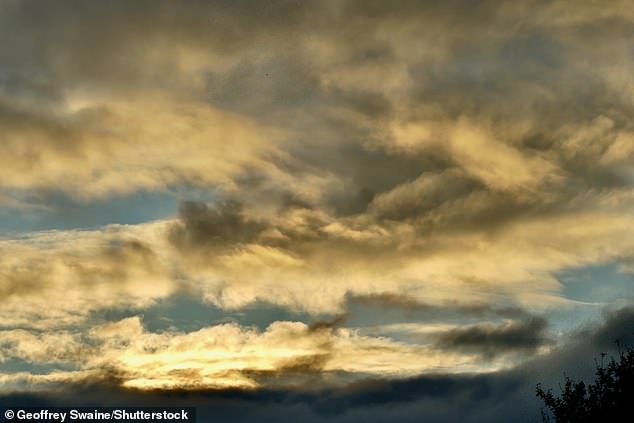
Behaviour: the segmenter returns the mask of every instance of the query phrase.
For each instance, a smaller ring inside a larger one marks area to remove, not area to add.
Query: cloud
[[[626,235],[632,227],[629,217],[620,214],[618,196],[598,197],[593,207],[611,207],[613,212],[591,212],[509,221],[494,231],[471,228],[467,231],[437,226],[426,233],[417,222],[372,221],[363,216],[338,218],[319,210],[291,207],[272,216],[249,216],[239,206],[221,202],[216,206],[198,205],[190,207],[179,219],[134,226],[115,226],[97,231],[60,231],[36,234],[21,240],[4,240],[1,247],[10,252],[0,263],[4,280],[3,290],[7,299],[2,320],[4,326],[33,325],[35,316],[51,323],[68,324],[82,319],[92,310],[131,306],[142,307],[181,291],[191,292],[220,307],[235,310],[261,301],[311,313],[344,313],[348,296],[401,296],[414,303],[443,306],[459,298],[463,304],[502,302],[541,309],[570,303],[562,294],[556,271],[624,259],[633,246]]]
[[[177,215],[155,222],[81,230],[6,233],[0,241],[0,324],[3,332],[2,359],[41,364],[49,354],[58,371],[47,374],[18,373],[1,376],[12,386],[74,383],[93,378],[110,378],[127,386],[190,389],[300,385],[372,377],[410,376],[425,371],[490,371],[573,341],[551,337],[543,312],[579,305],[560,282],[561,272],[610,263],[631,271],[634,245],[632,170],[632,95],[631,12],[626,1],[597,6],[595,2],[580,0],[572,11],[566,2],[474,2],[274,1],[255,5],[231,2],[59,2],[43,4],[25,0],[0,5],[0,207],[46,214],[51,205],[30,202],[61,194],[81,206],[145,192],[186,192]],[[245,325],[203,322],[197,331],[152,331],[143,325],[142,310],[184,292],[233,315],[267,303],[321,322],[276,321],[260,330]],[[437,383],[478,420],[496,420],[474,406],[471,397],[490,388],[495,394],[522,383],[514,375],[498,386],[495,377],[443,378],[384,384],[371,393],[393,400],[384,390],[427,392]],[[357,305],[412,313],[421,319],[364,324],[328,320],[348,315]],[[449,418],[451,407],[432,408],[431,419]],[[355,411],[339,419],[362,420],[372,412]],[[323,405],[331,413],[337,402],[356,401],[343,395]]]
[[[347,300],[350,305],[359,305],[380,308],[384,310],[396,309],[418,314],[424,316],[424,320],[428,321],[444,315],[464,316],[480,318],[490,318],[519,319],[529,317],[530,313],[526,310],[518,307],[506,306],[502,304],[486,303],[470,303],[453,300],[440,304],[433,304],[425,303],[404,294],[383,293],[375,294],[354,296],[352,295],[348,296]]]
[[[614,77],[614,72],[628,68],[617,25],[594,25],[592,38],[578,28],[591,17],[603,23],[610,19],[626,23],[629,17],[621,4],[596,10],[593,4],[584,1],[569,19],[561,19],[561,3],[530,2],[508,7],[491,0],[455,14],[456,4],[398,2],[389,6],[356,2],[290,5],[283,2],[249,9],[240,5],[190,3],[177,9],[167,2],[129,6],[124,2],[75,6],[70,2],[46,7],[26,1],[5,6],[2,29],[14,43],[1,45],[10,65],[2,78],[6,137],[11,138],[2,177],[6,189],[61,189],[79,196],[101,196],[144,189],[162,190],[180,182],[240,192],[241,202],[253,208],[275,207],[288,191],[303,201],[343,213],[362,213],[374,197],[391,199],[390,191],[414,182],[414,192],[426,177],[449,170],[460,175],[465,187],[475,186],[485,202],[502,195],[505,201],[496,207],[521,208],[568,200],[572,186],[578,195],[615,172],[605,165],[584,176],[587,163],[629,158],[621,145],[629,132],[627,117],[630,106],[605,86],[630,84],[627,77]],[[575,132],[592,134],[593,143],[565,140]],[[610,67],[610,72],[594,72],[585,62]],[[585,49],[589,38],[603,48]],[[590,133],[587,127],[596,124],[605,129]],[[608,57],[600,53],[607,44],[612,48]],[[577,60],[598,54],[602,60]]]
[[[135,307],[146,306],[159,298],[164,298],[175,292],[176,284],[170,276],[170,266],[153,247],[152,226],[130,228],[113,226],[100,231],[56,231],[37,233],[20,240],[4,240],[0,242],[0,248],[4,253],[0,262],[0,273],[2,280],[3,307],[0,313],[0,324],[5,327],[46,329],[80,323],[93,311],[110,307],[131,306]]]
[[[546,346],[551,342],[546,334],[547,322],[544,318],[534,317],[523,321],[512,321],[501,325],[479,324],[473,326],[453,329],[439,335],[438,342],[441,347],[452,350],[474,351],[480,353],[486,358],[492,358],[499,354],[511,351],[518,351],[528,354],[533,353],[541,347]]]
[[[258,220],[263,229],[255,238],[224,245],[222,250],[201,249],[187,270],[210,301],[223,307],[236,308],[260,300],[311,311],[341,312],[347,295],[407,294],[412,300],[433,304],[441,304],[454,299],[457,291],[465,302],[488,302],[503,295],[512,302],[538,307],[546,307],[567,302],[558,295],[561,287],[554,274],[559,270],[620,259],[620,254],[632,247],[622,235],[630,230],[629,218],[618,212],[591,212],[509,219],[505,222],[490,223],[495,230],[489,230],[486,226],[442,227],[442,218],[462,219],[474,210],[459,212],[454,201],[452,215],[436,214],[436,225],[422,219],[408,222],[386,222],[374,221],[366,217],[338,218],[320,211],[301,208],[291,208],[268,220]],[[238,238],[251,227],[246,223],[244,228],[237,228],[231,233]],[[212,227],[216,219],[214,214],[202,227]],[[559,227],[557,234],[550,231],[553,226]],[[305,284],[297,285],[294,280],[304,280]]]
[[[78,368],[77,372],[51,373],[49,377],[57,376],[57,380],[71,382],[83,374],[92,377],[106,373],[116,376],[122,386],[139,389],[194,389],[255,388],[279,384],[291,386],[303,385],[313,378],[315,383],[340,385],[342,381],[338,374],[346,374],[355,379],[355,374],[405,376],[425,371],[451,368],[453,372],[470,371],[477,368],[477,363],[467,356],[395,341],[388,338],[363,336],[350,328],[335,328],[336,322],[319,322],[309,325],[300,322],[276,321],[261,331],[231,323],[211,326],[187,333],[172,331],[156,333],[146,331],[140,317],[136,316],[92,327],[87,333],[71,332],[59,332],[54,335],[36,334],[23,330],[2,331],[3,342],[2,355],[5,359],[17,359],[37,364],[74,363]],[[23,375],[4,375],[10,383],[17,383]],[[48,378],[33,375],[44,383]]]
[[[283,173],[266,159],[266,155],[275,155],[275,148],[265,142],[264,130],[242,118],[213,108],[205,104],[179,103],[160,99],[145,99],[134,102],[88,102],[68,111],[59,117],[39,115],[29,111],[9,110],[3,124],[4,131],[2,185],[6,189],[49,189],[54,187],[79,197],[105,196],[114,193],[127,193],[139,190],[163,190],[171,185],[189,181],[224,186],[230,190],[234,186],[233,179],[244,173],[247,168],[256,169],[264,173]],[[161,122],[160,128],[155,125],[156,119]]]
[[[551,387],[564,377],[562,371],[573,377],[583,377],[588,381],[594,367],[593,359],[602,351],[617,353],[612,339],[619,337],[625,342],[631,339],[631,330],[634,320],[631,308],[626,307],[606,314],[603,322],[574,335],[570,343],[515,369],[477,375],[450,375],[442,374],[426,375],[397,380],[369,379],[354,382],[338,388],[316,389],[309,387],[291,390],[282,388],[246,390],[233,389],[211,390],[140,391],[120,388],[113,379],[79,380],[62,390],[47,393],[16,392],[2,396],[2,402],[13,406],[84,405],[148,406],[158,403],[176,406],[197,406],[198,418],[247,422],[281,418],[315,422],[333,421],[337,422],[366,421],[374,422],[391,421],[419,421],[421,416],[432,422],[452,422],[457,420],[469,422],[504,421],[534,421],[539,419],[540,404],[535,395],[535,385],[540,382]]]
[[[185,247],[191,245],[195,247],[218,244],[234,244],[249,243],[255,240],[259,234],[264,229],[264,225],[243,215],[242,206],[234,200],[214,205],[211,209],[205,204],[190,202],[186,202],[181,205],[179,223],[172,227],[169,237],[176,245]]]
[[[20,357],[20,359],[31,362],[43,362],[54,363],[74,361],[81,356],[82,344],[78,337],[74,334],[67,332],[58,332],[50,334],[43,333],[37,334],[24,330],[10,330],[6,331],[0,331],[2,338],[2,344],[4,347],[0,353],[0,361],[12,357]]]

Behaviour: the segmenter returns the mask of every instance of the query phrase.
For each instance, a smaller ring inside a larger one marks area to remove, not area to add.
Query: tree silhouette
[[[576,381],[565,375],[565,381],[562,387],[560,384],[561,396],[555,396],[551,389],[545,390],[538,384],[536,390],[536,394],[544,403],[551,413],[541,412],[543,422],[551,422],[551,414],[556,423],[566,423],[612,421],[624,421],[622,416],[631,416],[634,403],[634,348],[627,346],[623,352],[618,341],[619,353],[618,361],[611,357],[607,365],[603,364],[606,354],[601,354],[601,363],[595,362],[596,368],[595,372],[596,378],[594,383],[587,385],[582,381]]]

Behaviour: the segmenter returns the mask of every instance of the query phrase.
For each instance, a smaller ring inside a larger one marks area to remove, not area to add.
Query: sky
[[[198,406],[200,421],[421,421],[438,422],[537,421],[540,417],[535,385],[555,386],[564,373],[589,378],[599,353],[615,351],[614,339],[634,341],[634,63],[634,9],[629,1],[308,1],[58,1],[0,0],[0,405],[40,404],[123,405],[173,404]]]

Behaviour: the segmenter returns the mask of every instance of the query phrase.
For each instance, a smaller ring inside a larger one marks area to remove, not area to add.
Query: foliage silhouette
[[[594,383],[587,385],[582,381],[576,381],[566,375],[563,388],[560,384],[561,396],[555,396],[551,389],[545,390],[538,384],[536,390],[537,397],[541,399],[550,411],[550,414],[542,409],[541,413],[543,422],[572,423],[623,421],[623,416],[631,416],[634,399],[634,348],[628,346],[622,351],[620,344],[616,341],[619,351],[618,361],[611,357],[606,366],[604,362],[606,354],[601,354],[601,363],[595,362],[596,368],[595,372],[596,378]],[[551,421],[551,415],[555,419]]]

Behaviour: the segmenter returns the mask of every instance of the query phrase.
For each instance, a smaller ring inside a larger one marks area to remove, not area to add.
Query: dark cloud
[[[200,248],[231,245],[232,244],[247,243],[253,241],[265,227],[262,223],[248,218],[243,212],[242,205],[235,200],[217,201],[212,208],[203,203],[191,202],[186,202],[181,205],[179,213],[179,221],[172,226],[169,233],[169,238],[176,246]]]
[[[343,314],[342,315],[336,316],[332,319],[328,320],[319,320],[312,322],[309,326],[309,331],[316,332],[325,330],[330,331],[335,328],[341,326],[347,319],[347,315]]]
[[[491,359],[497,356],[511,352],[520,352],[526,354],[534,353],[539,347],[552,343],[546,330],[548,325],[547,320],[541,317],[533,317],[525,320],[513,321],[509,323],[496,325],[484,323],[450,330],[437,335],[437,343],[438,347],[452,351],[462,351],[480,354],[487,359]]]
[[[401,421],[408,422],[420,421],[422,415],[428,422],[449,422],[453,421],[484,422],[491,418],[507,422],[512,415],[514,421],[534,421],[538,414],[538,404],[533,400],[518,400],[523,387],[521,377],[504,375],[474,377],[434,376],[401,381],[370,381],[354,384],[342,389],[297,391],[277,390],[247,391],[232,390],[214,391],[183,391],[143,393],[98,385],[77,387],[62,394],[40,395],[16,395],[3,397],[3,403],[15,407],[21,406],[76,405],[146,406],[159,404],[177,406],[196,406],[199,421],[244,422],[287,419],[314,422],[344,422],[363,421],[374,422]],[[495,407],[496,400],[503,404],[514,401],[513,405]]]
[[[296,154],[315,166],[319,166],[337,174],[351,186],[342,192],[332,192],[327,196],[328,204],[333,206],[338,214],[345,215],[365,212],[377,194],[390,190],[402,183],[414,180],[426,171],[442,168],[447,165],[432,155],[426,156],[419,155],[412,157],[405,154],[390,153],[379,149],[368,149],[357,143],[344,142],[333,148],[322,149],[318,147],[319,142],[315,140],[315,148],[310,151],[297,151]],[[348,124],[340,121],[331,132],[336,137],[344,137],[348,140],[358,138],[363,138],[365,134],[358,134],[354,128],[345,128]]]
[[[483,303],[473,303],[453,301],[446,302],[442,304],[429,304],[403,294],[387,293],[380,294],[360,295],[348,295],[347,300],[348,307],[352,306],[359,305],[385,311],[393,309],[404,310],[415,314],[421,319],[426,321],[438,319],[445,319],[451,316],[457,316],[473,318],[489,318],[524,319],[532,316],[528,311],[522,308],[510,305],[506,306]]]
[[[572,331],[563,338],[559,347],[549,354],[526,363],[522,367],[529,375],[533,374],[535,378],[547,388],[557,389],[558,383],[563,380],[564,375],[587,381],[594,379],[596,363],[601,361],[601,355],[605,353],[608,357],[616,357],[619,353],[616,341],[618,340],[621,346],[628,345],[634,345],[634,309],[631,305],[622,308],[604,312],[603,321],[587,325]]]
[[[13,141],[7,143],[4,148],[10,151],[14,149],[22,153],[26,158],[32,161],[26,163],[32,166],[42,166],[37,162],[42,149],[54,149],[60,152],[71,156],[80,153],[81,134],[71,121],[61,122],[53,117],[15,104],[11,104],[0,97],[0,126],[3,130],[5,139]],[[51,141],[56,144],[51,145]]]
[[[630,306],[614,310],[609,310],[604,313],[605,324],[597,331],[597,326],[579,330],[571,336],[588,341],[594,350],[610,346],[609,350],[613,350],[617,341],[624,345],[634,345],[634,307]]]
[[[510,353],[518,353],[525,356],[536,352],[539,347],[550,345],[554,342],[548,330],[548,322],[544,317],[532,315],[528,310],[519,307],[480,303],[445,302],[444,304],[428,304],[402,294],[386,294],[354,296],[348,296],[348,305],[351,318],[358,317],[354,322],[370,325],[388,324],[394,318],[404,321],[447,322],[455,322],[463,325],[453,329],[432,335],[435,347],[448,351],[459,351],[470,354],[477,354],[488,360]],[[372,310],[381,312],[381,317],[375,321]],[[475,320],[486,322],[473,324]]]

